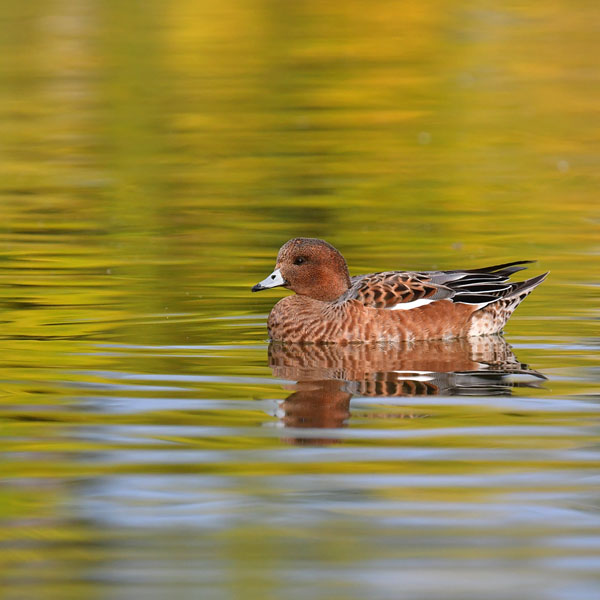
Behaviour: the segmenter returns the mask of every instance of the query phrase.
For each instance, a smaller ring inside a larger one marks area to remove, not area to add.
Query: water
[[[2,4],[0,24],[0,288],[2,361],[0,365],[0,581],[4,598],[364,598],[585,600],[598,597],[600,564],[598,336],[598,71],[597,5],[588,2],[505,5],[384,2],[366,10],[363,3],[131,2],[36,1]],[[378,270],[472,267],[519,259],[538,259],[527,273],[552,273],[514,314],[503,338],[401,347],[289,348],[267,344],[266,316],[282,290],[251,294],[249,288],[271,272],[279,245],[297,234],[324,237],[345,253],[352,275]]]

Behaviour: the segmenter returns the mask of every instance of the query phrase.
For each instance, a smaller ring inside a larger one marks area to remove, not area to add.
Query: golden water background
[[[0,477],[0,583],[4,599],[89,598],[413,598],[585,600],[598,595],[600,564],[598,322],[600,135],[599,4],[587,1],[514,2],[198,1],[8,0],[0,3]],[[304,384],[292,402],[294,371],[279,370],[266,341],[266,316],[281,291],[252,295],[248,288],[271,272],[279,245],[296,235],[322,236],[345,253],[352,275],[377,270],[473,267],[519,259],[538,259],[528,273],[551,271],[549,279],[518,309],[505,334],[518,360],[548,378],[531,385],[475,386],[451,374],[437,395],[370,397],[336,358],[322,377],[350,384]],[[326,415],[314,389],[336,399]]]

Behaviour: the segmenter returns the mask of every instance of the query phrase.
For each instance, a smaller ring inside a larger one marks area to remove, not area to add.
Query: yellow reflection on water
[[[415,597],[475,598],[549,597],[588,598],[598,584],[597,437],[597,277],[599,154],[597,3],[583,1],[539,3],[405,2],[204,2],[32,0],[0,7],[0,344],[0,477],[0,572],[7,598],[155,597],[182,596],[279,598],[299,590],[312,598],[391,598],[401,590]],[[531,386],[495,381],[497,394],[456,395],[447,384],[461,370],[482,375],[471,349],[442,369],[429,352],[363,357],[349,370],[347,356],[278,355],[267,348],[265,318],[281,292],[256,298],[248,289],[270,269],[280,244],[297,235],[324,237],[343,252],[354,274],[391,269],[467,268],[518,259],[537,259],[533,275],[550,269],[550,278],[517,310],[506,330],[516,360],[549,378]],[[409,368],[436,373],[435,383],[397,376]],[[390,388],[437,393],[391,396]]]

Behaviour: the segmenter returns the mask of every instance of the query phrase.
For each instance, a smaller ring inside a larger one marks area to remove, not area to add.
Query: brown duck
[[[530,292],[545,279],[548,273],[520,282],[509,282],[507,277],[525,268],[520,266],[534,261],[519,261],[488,267],[464,270],[412,272],[390,271],[350,277],[346,261],[336,248],[323,240],[310,238],[294,238],[281,247],[274,272],[251,289],[257,291],[280,286],[293,290],[297,295],[285,297],[276,304],[268,317],[268,329],[271,339],[292,342],[323,342],[338,343],[361,342],[398,342],[418,340],[446,339],[500,333],[515,309]]]

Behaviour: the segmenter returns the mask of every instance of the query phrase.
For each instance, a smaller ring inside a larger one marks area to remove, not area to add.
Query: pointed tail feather
[[[521,261],[516,261],[487,267],[465,270],[465,272],[472,273],[490,273],[502,271],[506,271],[508,274],[516,272],[528,268],[517,266],[520,265],[531,264],[537,261],[532,260],[523,260]]]
[[[523,298],[533,290],[537,286],[545,280],[549,273],[549,271],[540,275],[530,279],[520,282],[513,284],[513,289],[503,298],[511,298],[524,294]]]

